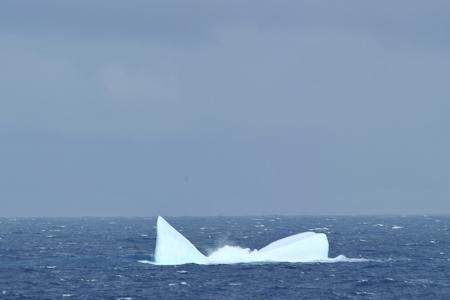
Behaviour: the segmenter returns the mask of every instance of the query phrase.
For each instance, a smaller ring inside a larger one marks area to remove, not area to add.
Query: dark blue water
[[[256,264],[157,266],[138,262],[142,260],[152,260],[155,240],[155,218],[122,218],[0,219],[0,299],[281,299],[450,299],[450,217],[427,216],[423,217],[279,217],[238,218],[228,217],[190,218],[166,218],[172,225],[178,229],[205,253],[220,246],[227,244],[258,248],[285,236],[315,228],[327,234],[330,242],[330,256],[345,255],[352,258],[366,257],[366,262]]]

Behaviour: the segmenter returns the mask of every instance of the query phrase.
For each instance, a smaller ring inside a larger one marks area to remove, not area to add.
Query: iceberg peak
[[[202,264],[206,263],[206,257],[186,238],[169,224],[165,219],[158,215],[157,224],[157,235],[155,251],[155,262],[164,265],[175,265],[189,263],[193,263]]]

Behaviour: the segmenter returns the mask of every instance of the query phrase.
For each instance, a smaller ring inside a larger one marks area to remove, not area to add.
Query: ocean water
[[[440,216],[403,217],[399,216],[373,217],[286,217],[269,216],[265,217],[249,217],[165,218],[206,254],[224,245],[234,245],[251,248],[260,248],[273,241],[295,233],[312,230],[327,233],[330,245],[330,257],[344,255],[349,258],[365,258],[361,261],[345,260],[333,263],[288,263],[158,266],[151,264],[155,243],[155,218],[36,218],[0,219],[0,299],[283,299],[450,299],[450,217]]]

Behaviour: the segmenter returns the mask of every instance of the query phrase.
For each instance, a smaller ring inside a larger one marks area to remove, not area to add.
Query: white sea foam
[[[392,229],[401,229],[404,227],[395,225],[390,228]]]
[[[324,263],[333,263],[344,262],[355,263],[360,262],[364,262],[375,261],[364,258],[349,258],[343,255],[338,255],[337,257],[333,258],[328,258],[323,260],[319,260],[315,262]]]
[[[329,231],[329,228],[327,227],[316,227],[318,228],[314,228],[308,229],[311,231]]]
[[[153,261],[145,260],[140,260],[137,262],[144,264],[154,264],[154,262]]]

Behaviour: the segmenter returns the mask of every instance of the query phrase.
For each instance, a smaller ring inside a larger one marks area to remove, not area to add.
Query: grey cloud
[[[444,1],[422,2],[301,1],[295,2],[238,1],[158,2],[109,3],[102,1],[43,1],[24,4],[17,1],[5,1],[0,4],[0,136],[2,140],[0,151],[0,198],[3,215],[32,215],[277,214],[437,213],[450,211],[447,201],[450,194],[450,141],[447,136],[450,128],[449,86],[446,81],[450,76],[448,3]]]

